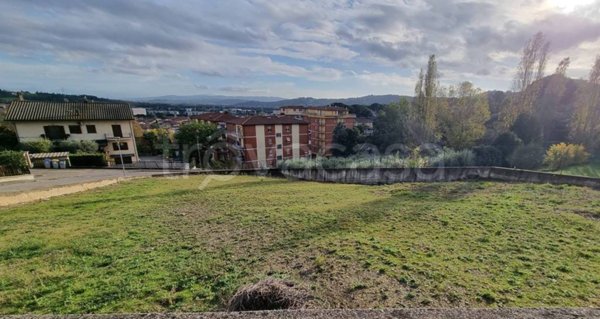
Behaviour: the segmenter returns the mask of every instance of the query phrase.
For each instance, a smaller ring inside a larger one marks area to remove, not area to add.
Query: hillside
[[[86,98],[93,101],[117,101],[112,99],[103,98],[91,95],[77,95],[57,93],[33,92],[24,91],[23,94],[25,100],[32,101],[43,101],[62,102],[66,100],[74,102],[82,101]],[[17,98],[17,92],[9,91],[0,89],[0,102],[7,103]]]

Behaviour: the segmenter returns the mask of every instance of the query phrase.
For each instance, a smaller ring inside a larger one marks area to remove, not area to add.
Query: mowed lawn
[[[288,279],[309,290],[315,298],[309,306],[331,308],[436,307],[517,307],[600,306],[600,192],[588,188],[544,185],[474,182],[372,186],[329,184],[244,176],[225,181],[213,181],[204,189],[199,189],[205,176],[181,179],[144,179],[36,203],[0,210],[0,313],[93,313],[221,310],[238,287],[268,277]]]

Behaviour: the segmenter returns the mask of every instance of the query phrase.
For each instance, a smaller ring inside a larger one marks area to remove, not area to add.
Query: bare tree
[[[564,76],[566,75],[566,72],[570,64],[570,57],[564,57],[559,63],[556,69],[555,74],[561,75]]]
[[[525,45],[515,78],[514,77],[513,88],[516,94],[509,105],[504,111],[502,115],[505,126],[508,127],[512,124],[519,114],[532,112],[535,100],[538,96],[541,85],[538,80],[543,78],[547,61],[550,45],[542,32],[537,32]]]

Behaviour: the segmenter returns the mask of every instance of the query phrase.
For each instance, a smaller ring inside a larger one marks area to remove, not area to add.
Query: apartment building
[[[243,163],[246,168],[272,168],[282,161],[304,157],[310,157],[309,140],[308,130],[309,123],[301,118],[293,116],[253,116],[243,117],[227,120],[226,127],[228,140],[240,149]]]
[[[71,102],[48,102],[22,101],[11,101],[6,114],[5,120],[13,123],[20,142],[36,140],[42,138],[53,140],[85,140],[98,142],[99,151],[103,151],[110,157],[114,159],[117,164],[121,163],[121,156],[125,164],[139,161],[137,149],[133,133],[133,126],[134,116],[130,106],[126,103]]]
[[[336,126],[340,123],[349,128],[353,128],[356,123],[356,116],[350,113],[346,108],[340,107],[310,107],[284,106],[279,109],[281,114],[288,115],[301,115],[305,120],[309,122],[310,148],[312,154],[317,154],[327,156],[331,154],[331,148],[333,141],[333,132]]]

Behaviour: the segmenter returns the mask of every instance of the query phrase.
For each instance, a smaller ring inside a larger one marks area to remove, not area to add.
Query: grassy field
[[[310,290],[315,297],[312,307],[483,307],[600,306],[600,192],[586,188],[539,185],[477,182],[372,186],[325,184],[254,177],[237,177],[231,181],[213,182],[204,190],[197,189],[204,177],[199,176],[185,179],[145,179],[37,203],[0,210],[0,313],[88,313],[219,310],[238,287],[268,277],[289,279]]]
[[[561,170],[555,171],[557,173],[568,175],[586,176],[587,177],[600,178],[600,162],[595,162],[593,163],[569,167]]]

